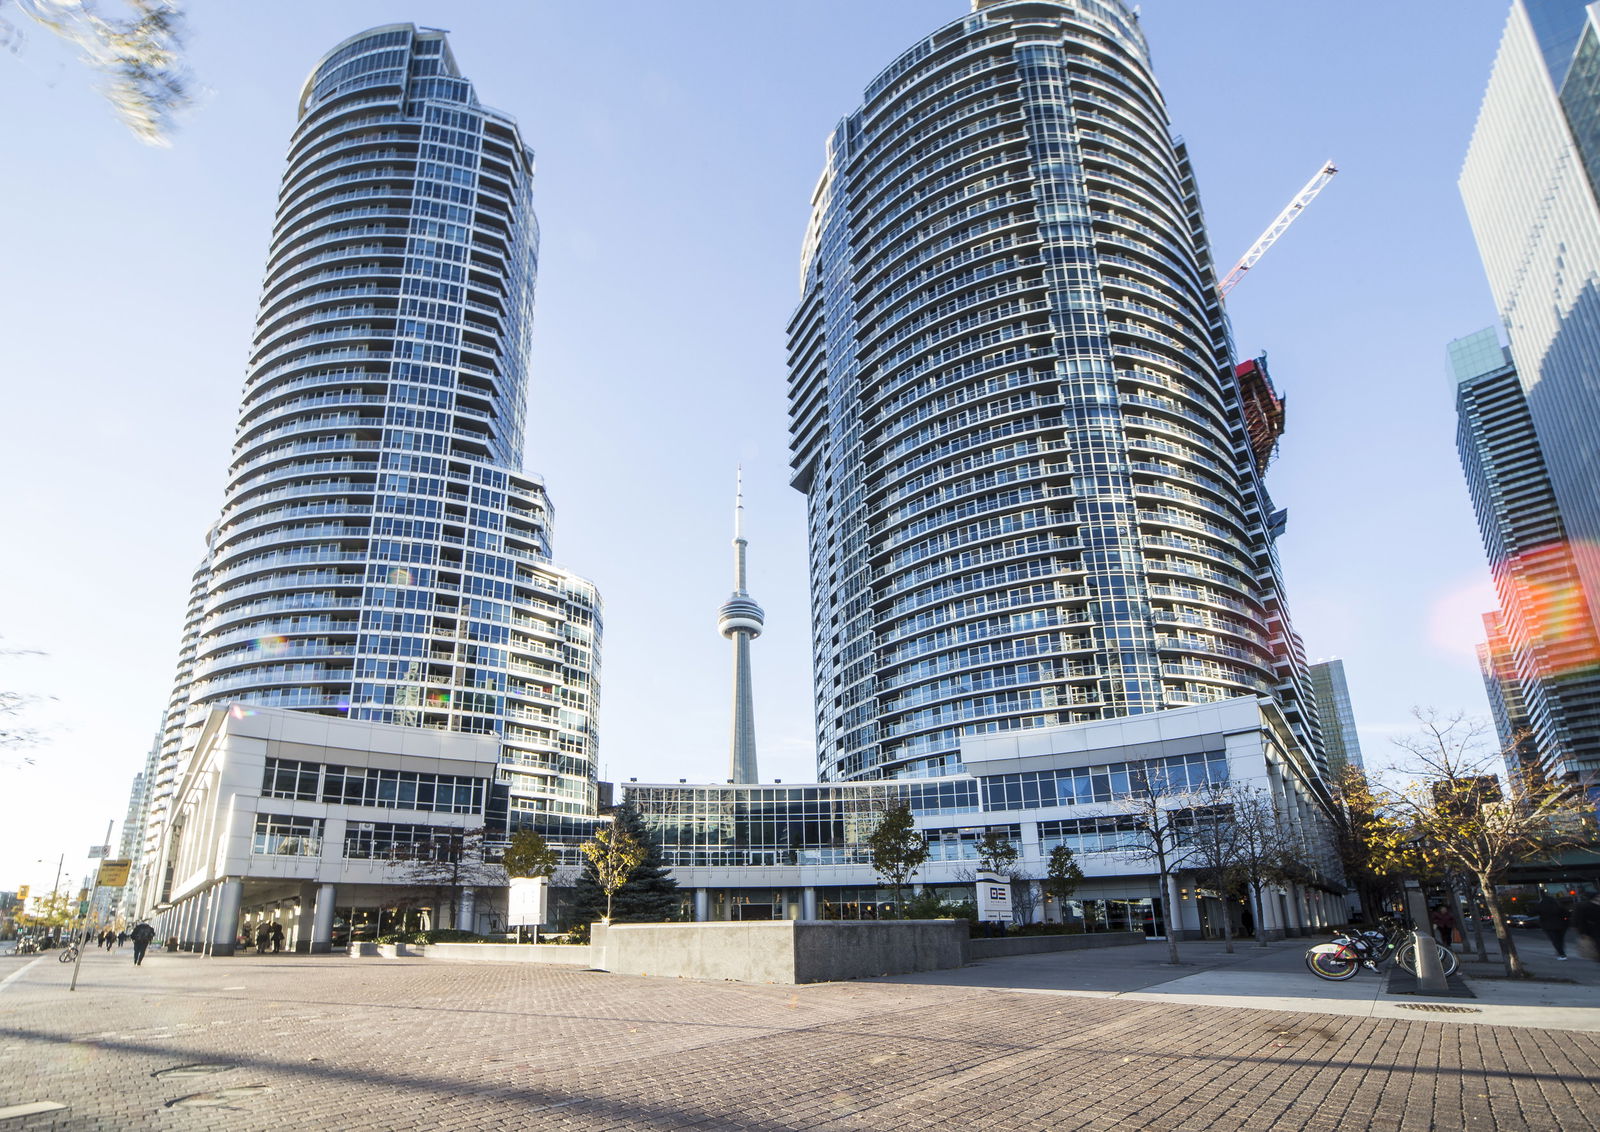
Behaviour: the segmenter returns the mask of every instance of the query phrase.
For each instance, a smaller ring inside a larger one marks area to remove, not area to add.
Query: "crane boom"
[[[1339,170],[1330,159],[1298,193],[1219,284],[1219,295],[1225,297],[1281,236],[1306,207],[1322,190]]]

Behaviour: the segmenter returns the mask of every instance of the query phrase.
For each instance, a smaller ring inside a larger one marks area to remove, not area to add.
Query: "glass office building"
[[[1339,658],[1312,663],[1309,668],[1310,685],[1314,696],[1329,767],[1351,766],[1359,770],[1364,768],[1358,733],[1343,663]]]
[[[920,40],[879,75],[829,139],[803,250],[800,303],[789,326],[792,484],[807,495],[819,773],[826,780],[959,774],[963,737],[1069,725],[1254,695],[1274,702],[1318,764],[1322,750],[1301,647],[1290,626],[1273,541],[1284,523],[1261,482],[1284,419],[1263,359],[1238,363],[1229,340],[1192,170],[1183,145],[1173,137],[1136,14],[1117,0],[976,0],[973,13]]]
[[[151,805],[159,813],[207,709],[230,702],[297,709],[352,719],[498,736],[502,752],[491,816],[516,824],[594,812],[600,603],[592,585],[551,562],[551,508],[542,481],[521,471],[526,429],[527,362],[539,239],[531,202],[533,158],[512,117],[480,105],[441,32],[394,24],[357,35],[324,56],[304,86],[283,178],[224,503],[194,583]]]
[[[1591,623],[1600,627],[1600,401],[1600,209],[1595,194],[1600,165],[1600,13],[1582,0],[1517,0],[1512,6],[1460,179],[1460,188],[1493,295],[1509,339],[1511,356],[1577,575],[1584,591]]]
[[[1456,384],[1458,450],[1501,606],[1486,618],[1487,643],[1479,655],[1502,747],[1513,765],[1532,763],[1549,774],[1600,772],[1600,644],[1518,371],[1492,328],[1450,343],[1449,356]]]

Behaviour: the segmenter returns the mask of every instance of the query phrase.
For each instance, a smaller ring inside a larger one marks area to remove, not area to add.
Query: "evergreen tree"
[[[678,886],[664,862],[659,842],[647,829],[639,812],[629,803],[617,809],[614,819],[617,828],[646,849],[644,859],[631,872],[612,900],[611,922],[664,922],[676,918],[679,909]],[[593,862],[586,856],[575,887],[576,921],[584,924],[599,920],[604,916],[607,905],[606,894],[599,882]]]

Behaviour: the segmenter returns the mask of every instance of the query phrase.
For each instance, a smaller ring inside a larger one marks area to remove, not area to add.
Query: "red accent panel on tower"
[[[1267,372],[1265,356],[1236,365],[1235,372],[1240,384],[1242,405],[1251,448],[1259,470],[1264,472],[1275,453],[1277,442],[1285,427],[1285,399],[1278,395]]]

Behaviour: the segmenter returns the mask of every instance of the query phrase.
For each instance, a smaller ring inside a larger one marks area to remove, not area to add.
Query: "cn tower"
[[[734,644],[733,708],[730,751],[729,781],[737,783],[754,783],[758,781],[751,667],[751,642],[760,635],[764,622],[764,611],[749,595],[746,588],[746,560],[747,542],[742,533],[742,468],[737,476],[734,534],[734,593],[720,608],[718,630]]]

